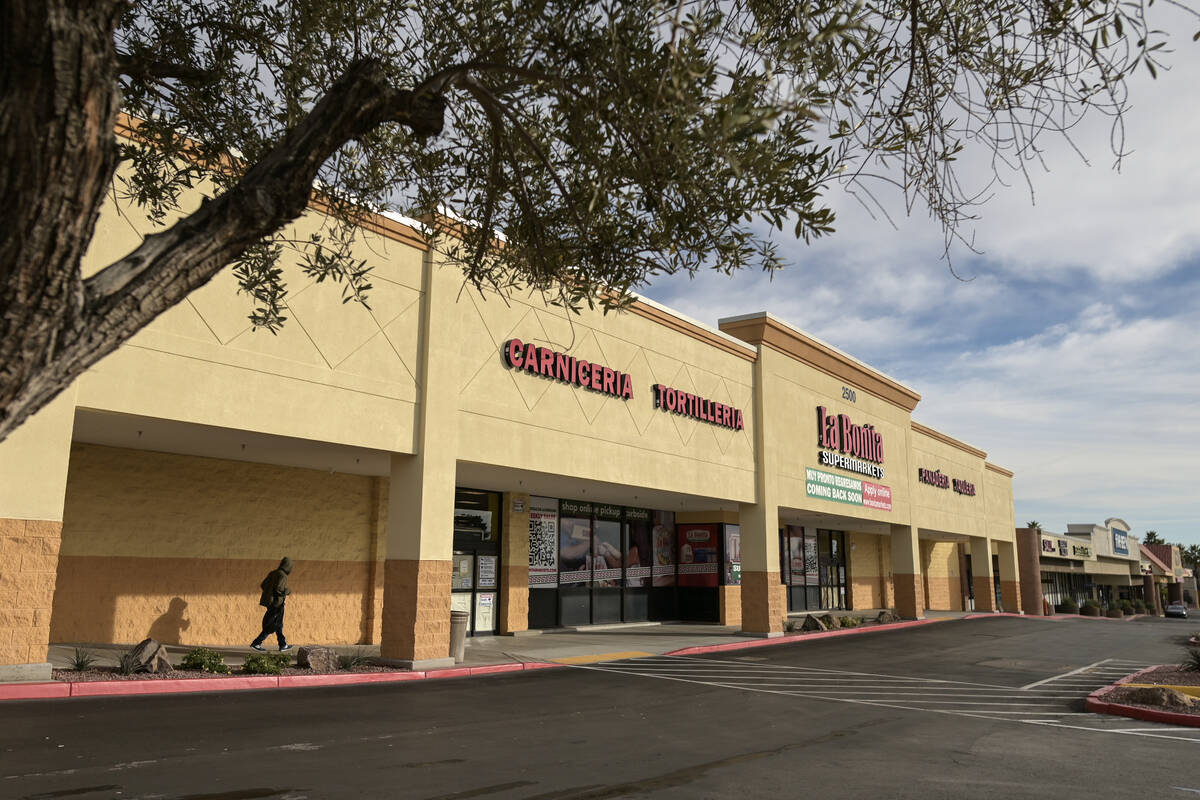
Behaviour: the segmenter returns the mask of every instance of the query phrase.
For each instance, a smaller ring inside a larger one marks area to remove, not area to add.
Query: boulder
[[[811,632],[828,630],[828,628],[820,618],[814,615],[809,615],[804,618],[804,622],[800,625],[800,629],[807,632]]]
[[[148,672],[153,673],[168,672],[173,669],[165,647],[151,637],[142,641],[131,650],[129,654],[136,664],[134,672]]]
[[[900,618],[890,610],[882,610],[877,616],[875,620],[876,624],[891,624],[900,621]]]
[[[821,616],[820,621],[824,624],[826,629],[833,630],[840,627],[840,622],[837,618],[830,614],[825,614]]]
[[[300,647],[297,653],[297,666],[306,667],[315,672],[323,673],[334,672],[339,669],[338,654],[336,650],[327,647],[313,646]]]
[[[1178,710],[1191,709],[1198,704],[1197,700],[1175,689],[1155,686],[1156,687],[1121,687],[1110,700],[1120,703],[1129,703]]]

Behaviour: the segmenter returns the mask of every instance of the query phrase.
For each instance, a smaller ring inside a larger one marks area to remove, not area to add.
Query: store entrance
[[[788,611],[839,610],[850,608],[848,601],[845,538],[844,532],[797,526],[787,526],[780,530],[780,550],[781,580],[787,588]]]
[[[468,632],[472,635],[495,634],[497,621],[500,563],[500,523],[501,494],[462,488],[456,489],[453,528],[452,588],[452,610],[466,611],[471,614]]]

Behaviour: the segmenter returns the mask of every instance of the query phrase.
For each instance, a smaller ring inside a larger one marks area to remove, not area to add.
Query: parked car
[[[1181,603],[1172,603],[1167,606],[1164,613],[1168,617],[1175,617],[1186,618],[1188,617],[1186,606]]]

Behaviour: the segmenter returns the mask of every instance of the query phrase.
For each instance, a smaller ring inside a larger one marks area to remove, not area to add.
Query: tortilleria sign
[[[744,421],[742,411],[722,403],[660,384],[654,384],[652,388],[654,396],[654,407],[733,430],[744,430]]]
[[[548,348],[536,346],[514,338],[504,343],[502,350],[505,361],[509,367],[627,400],[633,396],[631,376],[600,364],[586,361]]]

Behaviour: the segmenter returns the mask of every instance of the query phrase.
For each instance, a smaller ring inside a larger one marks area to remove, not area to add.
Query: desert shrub
[[[1136,612],[1133,605],[1129,600],[1125,600],[1120,602],[1120,608],[1124,615],[1132,615]]]
[[[1089,598],[1082,603],[1081,608],[1099,608],[1099,603],[1093,599]]]
[[[129,650],[120,654],[117,659],[117,671],[123,675],[130,675],[139,671],[142,666],[139,660],[135,655],[133,651]]]
[[[340,670],[351,670],[365,665],[369,663],[370,657],[361,650],[357,650],[349,654],[340,654],[338,657],[338,665]],[[785,622],[785,630],[787,630],[791,620]]]
[[[1056,613],[1074,614],[1079,612],[1079,608],[1073,600],[1068,598],[1055,606]]]
[[[784,621],[784,631],[789,633],[797,631],[799,627],[798,623],[795,620],[789,619]]]
[[[85,671],[91,668],[96,662],[96,656],[89,651],[79,648],[75,648],[74,653],[70,660],[71,669],[77,671]]]
[[[1105,612],[1105,616],[1109,618],[1117,618],[1115,619],[1123,618],[1124,614],[1120,607],[1112,606]]]
[[[1147,608],[1144,602],[1140,599],[1135,599],[1132,603],[1133,608],[1135,613],[1142,614],[1146,613]]]
[[[1181,666],[1184,670],[1200,672],[1200,647],[1190,647],[1186,650],[1187,654]]]
[[[211,649],[202,647],[193,649],[185,655],[180,664],[180,669],[202,671],[217,674],[230,674],[230,669],[225,663],[221,654]]]
[[[842,628],[855,628],[862,624],[863,621],[861,617],[853,616],[842,616],[839,621]]]
[[[251,653],[245,659],[242,671],[247,674],[276,675],[281,674],[283,668],[290,666],[291,660],[290,655],[278,653]]]

